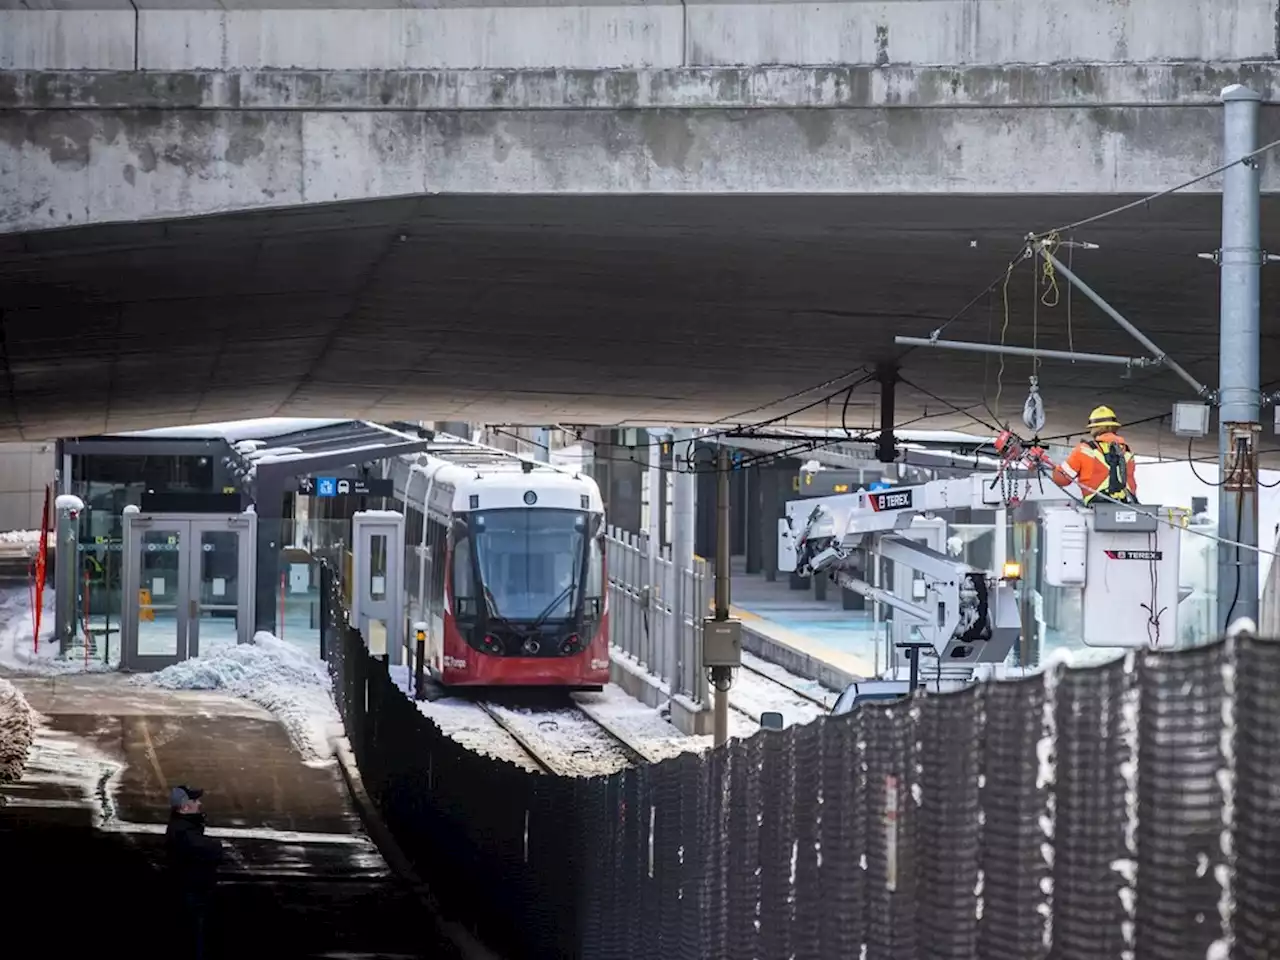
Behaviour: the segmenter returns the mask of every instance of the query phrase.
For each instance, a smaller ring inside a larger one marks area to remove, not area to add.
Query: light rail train
[[[489,686],[600,689],[609,679],[607,582],[605,567],[603,501],[594,479],[462,440],[439,436],[429,452],[395,460],[391,475],[398,504],[405,514],[406,561],[404,569],[409,625],[426,625],[426,662],[434,680],[444,686]]]

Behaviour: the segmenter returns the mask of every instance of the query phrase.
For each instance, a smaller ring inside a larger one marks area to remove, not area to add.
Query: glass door
[[[222,649],[251,639],[247,596],[254,589],[251,564],[245,553],[253,549],[248,521],[240,517],[191,520],[191,548],[188,656],[208,656]]]
[[[154,521],[126,516],[124,587],[126,591],[123,630],[122,664],[129,669],[157,670],[187,658],[189,569],[187,543],[190,533],[189,523],[181,521]]]

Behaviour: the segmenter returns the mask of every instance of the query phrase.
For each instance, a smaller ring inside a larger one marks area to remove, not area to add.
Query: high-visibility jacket
[[[1065,487],[1074,481],[1080,485],[1086,505],[1102,494],[1113,500],[1137,502],[1137,488],[1134,456],[1120,435],[1108,432],[1079,444],[1072,452],[1063,465],[1055,468],[1052,478],[1057,485]]]

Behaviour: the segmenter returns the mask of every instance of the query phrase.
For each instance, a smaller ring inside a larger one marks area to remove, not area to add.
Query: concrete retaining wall
[[[823,2],[610,2],[560,3],[428,2],[405,7],[389,1],[289,3],[288,9],[226,9],[210,0],[169,3],[71,0],[72,9],[0,9],[0,69],[64,70],[541,68],[675,67],[754,64],[947,64],[952,65],[1084,62],[1239,61],[1277,58],[1277,0],[1216,0],[1210,3],[1148,0],[902,0]]]

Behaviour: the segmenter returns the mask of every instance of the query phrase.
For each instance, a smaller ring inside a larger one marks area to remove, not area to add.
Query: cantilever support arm
[[[1044,359],[1057,359],[1075,362],[1089,362],[1139,368],[1161,366],[1161,361],[1154,358],[1125,356],[1032,348],[940,339],[903,336],[895,336],[895,344],[916,347],[930,347],[980,353],[1030,357]]]
[[[1115,322],[1147,349],[1158,362],[1166,366],[1196,390],[1197,395],[1203,398],[1211,398],[1214,391],[1200,382],[1162,350],[1135,326],[1124,317],[1050,252],[1044,240],[1031,240],[1031,247],[1035,253],[1053,265],[1054,269],[1063,276]]]
[[[885,604],[925,623],[931,623],[933,619],[932,614],[926,609],[912,602],[905,600],[886,590],[872,586],[864,581],[842,571],[836,571],[831,576],[839,586],[862,595],[868,599]]]

